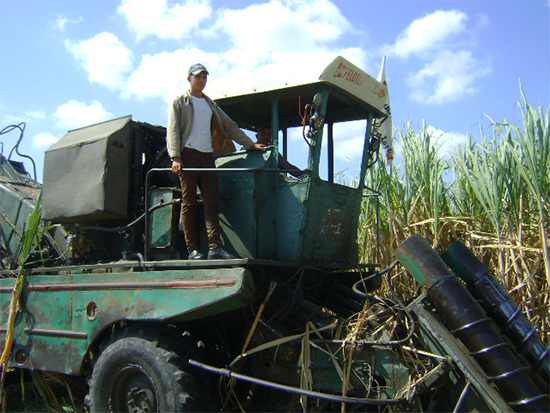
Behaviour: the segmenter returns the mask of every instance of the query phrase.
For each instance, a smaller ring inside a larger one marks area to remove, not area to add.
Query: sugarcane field
[[[316,178],[322,123],[337,121],[326,112],[351,104],[343,97],[354,90],[344,75],[342,83],[325,81],[277,91],[279,119],[289,122],[285,100],[310,94],[313,103],[294,122],[307,124],[312,169],[295,178],[273,164],[274,149],[258,153],[243,151],[217,158],[221,193],[230,189],[221,206],[225,244],[241,258],[193,261],[180,256],[182,238],[177,238],[180,195],[166,167],[165,129],[123,118],[73,131],[46,152],[45,185],[33,181],[19,163],[2,157],[2,279],[0,288],[3,312],[2,398],[4,411],[26,411],[12,399],[41,400],[42,411],[227,411],[375,410],[458,409],[545,411],[548,406],[548,290],[550,271],[547,236],[550,153],[549,113],[532,107],[522,95],[523,126],[496,123],[493,135],[463,149],[452,159],[441,159],[426,127],[415,131],[410,123],[394,137],[404,147],[402,164],[388,166],[380,139],[380,122],[367,122],[364,166],[360,180],[347,184]],[[127,159],[151,159],[131,166],[140,173],[96,181],[89,174],[84,181],[66,172],[77,155],[81,162],[109,164],[124,157],[118,150],[129,152]],[[132,187],[147,195],[145,209],[126,200],[120,210],[138,208],[135,213],[113,219],[104,199],[117,196],[125,179],[130,200]],[[229,114],[253,102],[254,116],[268,116],[270,91],[218,101]],[[370,119],[385,115],[381,104],[358,91]],[[338,57],[327,72],[354,67]],[[85,205],[70,205],[70,197],[90,195]],[[13,131],[23,133],[21,124],[3,129],[3,135]],[[100,192],[99,209],[90,196]],[[249,226],[249,215],[257,217],[256,225]],[[289,227],[302,227],[293,237]],[[271,207],[282,212],[262,214]]]
[[[294,1],[138,0],[59,2],[0,2],[0,57],[0,408],[0,412],[96,413],[261,412],[515,412],[550,412],[550,103],[542,90],[550,86],[550,41],[539,34],[550,25],[550,2],[346,2],[335,0]]]

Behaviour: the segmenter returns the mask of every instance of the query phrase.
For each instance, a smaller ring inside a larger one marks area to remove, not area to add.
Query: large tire
[[[208,410],[208,401],[204,394],[198,379],[184,370],[185,366],[181,358],[175,352],[160,347],[158,343],[136,337],[124,337],[108,345],[106,349],[102,352],[94,366],[92,376],[89,383],[90,391],[87,401],[92,413],[117,412],[147,413],[152,412],[191,412]]]

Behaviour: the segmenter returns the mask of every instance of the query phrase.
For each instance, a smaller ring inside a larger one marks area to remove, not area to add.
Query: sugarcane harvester
[[[382,271],[377,264],[358,262],[357,230],[363,202],[376,202],[376,195],[365,186],[367,170],[377,161],[380,144],[376,126],[385,118],[386,87],[346,60],[338,56],[313,83],[217,98],[218,105],[243,129],[253,132],[268,124],[273,131],[273,146],[265,152],[239,151],[216,159],[220,197],[220,218],[225,249],[241,258],[229,260],[188,260],[179,221],[181,198],[178,179],[170,170],[165,145],[166,128],[136,121],[127,116],[71,131],[45,153],[44,185],[31,178],[20,163],[2,155],[0,173],[0,344],[4,350],[2,372],[33,370],[87,378],[86,404],[91,412],[115,411],[138,412],[241,410],[245,411],[548,411],[548,348],[509,300],[493,301],[495,295],[481,293],[489,302],[482,309],[464,288],[456,296],[446,293],[447,285],[458,285],[451,270],[442,265],[421,276],[416,266],[427,256],[441,258],[415,237],[403,244],[396,258],[428,290],[411,303],[376,296],[375,290],[394,267]],[[364,126],[363,146],[357,187],[334,182],[334,147],[338,144],[336,124],[360,120]],[[279,155],[287,155],[289,131],[300,131],[308,147],[307,167],[297,179],[278,167]],[[488,319],[513,318],[520,320],[505,333]],[[476,269],[452,269],[466,277],[466,284],[479,284]]]

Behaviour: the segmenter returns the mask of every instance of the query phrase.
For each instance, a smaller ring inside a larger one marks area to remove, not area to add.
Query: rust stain
[[[206,288],[231,287],[236,285],[237,281],[235,278],[225,278],[223,279],[195,280],[186,280],[150,282],[120,282],[110,283],[106,282],[98,283],[84,283],[66,284],[62,283],[54,284],[29,284],[26,288],[27,291],[75,291],[98,290],[120,290],[157,289],[183,289]]]

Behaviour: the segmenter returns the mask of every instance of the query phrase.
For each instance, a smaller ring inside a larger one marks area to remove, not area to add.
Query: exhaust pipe
[[[542,394],[531,377],[530,369],[521,364],[516,354],[509,344],[500,334],[499,329],[470,294],[445,263],[422,236],[414,235],[401,244],[396,252],[397,258],[410,274],[421,284],[427,288],[427,297],[438,312],[449,330],[462,341],[487,375],[487,379],[495,384],[510,407],[519,412],[549,412],[548,395]]]

